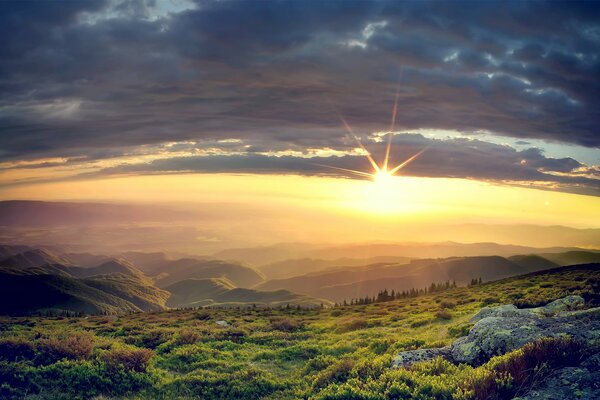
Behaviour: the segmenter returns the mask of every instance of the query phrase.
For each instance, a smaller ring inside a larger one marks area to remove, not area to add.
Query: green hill
[[[557,266],[546,260],[545,262],[532,258],[511,260],[497,256],[481,256],[479,257],[455,257],[444,259],[430,259],[414,260],[407,264],[377,264],[361,267],[342,268],[287,278],[267,281],[254,288],[261,290],[269,290],[286,289],[294,292],[337,301],[346,300],[357,297],[374,296],[382,289],[397,290],[408,290],[412,288],[423,288],[428,286],[433,282],[455,281],[459,285],[467,284],[474,278],[480,278],[484,281],[490,281]]]
[[[251,287],[263,281],[264,277],[262,274],[254,269],[236,262],[231,262],[220,260],[209,260],[181,259],[169,263],[154,271],[158,274],[155,280],[156,285],[160,287],[165,287],[182,280],[193,279],[225,278],[231,281],[236,287]]]
[[[142,310],[133,304],[123,299],[90,286],[80,280],[66,276],[52,275],[21,275],[0,273],[0,314],[30,314],[50,311],[57,312],[66,311],[92,314],[133,312]]]
[[[3,379],[0,397],[10,399],[37,398],[113,398],[158,399],[183,398],[221,399],[338,399],[469,399],[478,400],[515,398],[515,391],[523,398],[530,398],[528,391],[533,383],[509,385],[526,373],[542,384],[547,376],[562,378],[556,352],[543,347],[528,356],[538,365],[523,364],[522,350],[493,358],[482,366],[456,364],[440,359],[417,364],[406,369],[392,369],[393,360],[401,352],[445,347],[468,333],[473,324],[470,319],[484,307],[511,304],[523,308],[540,306],[569,295],[583,296],[586,308],[600,305],[600,263],[554,268],[467,287],[451,288],[438,292],[371,304],[308,309],[233,307],[185,310],[130,314],[118,317],[96,316],[67,318],[55,317],[0,317],[0,362]],[[572,355],[577,363],[567,365],[571,378],[564,384],[575,396],[563,395],[556,398],[597,398],[579,388],[583,382],[594,384],[592,370],[597,371],[597,348],[583,351],[560,351],[557,356]],[[218,296],[235,290],[227,280],[209,279],[200,286]],[[177,284],[183,293],[192,294],[199,282]],[[250,299],[241,291],[231,299]],[[588,363],[590,369],[579,369],[581,361]]]
[[[600,262],[600,252],[596,251],[567,251],[569,252],[557,253],[544,253],[540,255],[545,258],[559,265],[570,265],[590,263],[595,263]]]
[[[251,289],[236,288],[231,281],[221,278],[211,279],[189,279],[178,282],[165,288],[171,295],[167,304],[171,307],[225,306],[247,306],[251,304],[258,306],[279,307],[288,305],[292,306],[317,307],[322,304],[330,305],[329,301],[296,294],[286,290],[268,291],[259,291]]]

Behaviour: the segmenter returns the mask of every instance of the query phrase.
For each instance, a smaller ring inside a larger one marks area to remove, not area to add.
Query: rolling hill
[[[55,275],[22,275],[0,272],[0,314],[32,314],[48,312],[77,312],[91,314],[107,313],[111,314],[141,311],[142,310],[126,300],[90,286],[83,281],[71,277]]]
[[[343,268],[357,266],[363,266],[378,263],[392,263],[401,264],[408,263],[411,259],[407,257],[395,256],[384,256],[380,257],[375,257],[364,259],[343,258],[332,260],[307,258],[295,259],[290,259],[261,266],[256,268],[265,275],[267,279],[276,279],[287,278],[300,275],[337,268]]]
[[[579,250],[577,251],[569,251],[561,253],[544,253],[540,255],[545,258],[554,262],[559,265],[570,265],[592,263],[596,263],[600,262],[600,251],[583,251]]]
[[[215,254],[216,258],[241,261],[256,266],[262,266],[287,260],[308,258],[326,260],[334,260],[343,258],[358,259],[367,259],[375,257],[437,258],[458,257],[485,256],[497,255],[505,257],[524,254],[556,253],[582,249],[574,247],[554,247],[540,248],[489,242],[469,243],[448,242],[420,243],[413,243],[377,242],[333,245],[289,244],[279,244],[265,247],[243,248],[234,248],[221,251]]]
[[[455,281],[460,285],[468,284],[472,278],[481,278],[484,282],[555,267],[555,264],[541,257],[521,257],[510,260],[506,258],[497,256],[480,256],[478,257],[455,257],[444,259],[430,259],[414,260],[407,264],[377,264],[361,267],[342,268],[297,276],[285,279],[273,279],[256,286],[255,289],[264,290],[286,289],[294,292],[337,301],[347,300],[358,297],[372,296],[383,289],[406,290],[426,287],[433,283],[448,281]]]
[[[155,278],[156,285],[160,287],[165,287],[182,280],[195,278],[196,279],[225,278],[229,280],[237,287],[249,288],[263,281],[264,277],[261,273],[252,268],[239,263],[213,259],[208,260],[188,259],[180,259],[168,263],[153,271],[158,274]]]
[[[167,303],[171,307],[225,306],[231,307],[251,304],[262,307],[272,307],[295,306],[299,305],[306,308],[320,307],[322,305],[331,305],[330,301],[297,294],[286,290],[266,291],[261,291],[250,289],[236,288],[228,279],[211,278],[213,279],[189,279],[178,282],[165,288],[171,295]]]
[[[44,249],[32,249],[24,252],[18,253],[8,257],[1,261],[0,262],[0,267],[7,267],[17,269],[22,269],[41,266],[45,264],[54,264],[71,265],[70,261],[64,258],[50,252]]]

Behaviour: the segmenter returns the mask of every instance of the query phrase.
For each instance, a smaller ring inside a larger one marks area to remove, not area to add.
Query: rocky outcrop
[[[589,342],[600,340],[600,308],[595,308],[584,310],[585,300],[579,296],[570,296],[557,300],[543,307],[528,309],[519,309],[513,305],[506,305],[495,307],[486,307],[481,310],[470,320],[475,323],[468,335],[457,340],[450,347],[438,349],[424,349],[402,352],[395,357],[393,364],[395,368],[408,366],[416,362],[423,361],[440,356],[457,363],[465,363],[476,366],[485,362],[494,356],[504,354],[543,337],[557,337],[566,335],[582,341]]]
[[[568,367],[559,369],[555,371],[547,378],[533,387],[525,396],[517,397],[513,400],[555,400],[578,399],[600,399],[600,354],[595,354],[577,367]]]
[[[411,365],[417,362],[426,361],[435,358],[440,357],[448,359],[451,354],[451,350],[450,346],[446,346],[448,347],[438,348],[420,349],[409,351],[405,351],[400,353],[394,358],[392,367],[397,368]]]
[[[480,365],[494,356],[504,354],[543,337],[551,337],[568,336],[587,342],[600,338],[600,308],[581,310],[585,305],[584,299],[576,295],[554,301],[546,306],[530,309],[518,309],[513,306],[502,306],[483,309],[471,319],[475,324],[471,329],[468,335],[457,340],[451,346],[451,359],[456,362],[474,365]]]

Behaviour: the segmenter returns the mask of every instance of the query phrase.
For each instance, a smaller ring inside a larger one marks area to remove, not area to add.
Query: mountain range
[[[600,262],[600,252],[582,250],[506,256],[490,255],[480,256],[412,258],[402,255],[390,255],[394,249],[411,254],[406,245],[368,247],[382,252],[367,258],[310,258],[290,259],[263,265],[257,268],[239,261],[218,259],[209,256],[174,258],[162,252],[129,252],[113,255],[61,252],[55,248],[36,248],[28,246],[0,245],[0,314],[62,313],[112,314],[153,311],[171,308],[214,306],[223,307],[283,307],[287,306],[318,307],[359,297],[373,296],[383,289],[399,291],[426,287],[433,283],[452,281],[464,286],[474,278],[489,281],[571,264]],[[420,246],[423,249],[438,249],[438,253],[444,253],[449,248],[464,248],[470,253],[474,246],[454,244]],[[312,249],[318,256],[338,255],[342,248],[328,249]],[[362,255],[365,247],[354,246],[355,251],[349,251],[349,255]],[[482,248],[495,249],[500,247],[485,244]],[[501,248],[509,252],[519,248]]]

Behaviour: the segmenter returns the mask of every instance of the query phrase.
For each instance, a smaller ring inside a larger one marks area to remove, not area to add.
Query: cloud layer
[[[355,146],[340,126],[337,112],[345,116],[358,133],[365,135],[388,127],[394,95],[399,92],[398,130],[436,129],[457,131],[475,137],[482,132],[528,140],[534,138],[600,149],[600,5],[594,2],[403,2],[201,1],[197,2],[99,1],[79,2],[0,2],[0,162],[63,156],[78,161],[112,158],[130,154],[143,146],[160,146],[166,143],[213,143],[231,139],[242,147],[210,157],[173,157],[135,166],[113,166],[111,171],[176,170],[325,173],[315,162],[355,167],[364,160],[351,154]],[[456,176],[515,182],[546,182],[598,192],[597,171],[572,159],[552,159],[534,149],[521,151],[480,141],[455,139],[439,141],[408,172],[421,176]],[[350,155],[310,161],[293,155],[275,158],[273,152],[306,153],[317,149],[345,152]],[[406,145],[407,153],[424,144]],[[428,139],[416,136],[409,139],[422,142]]]

